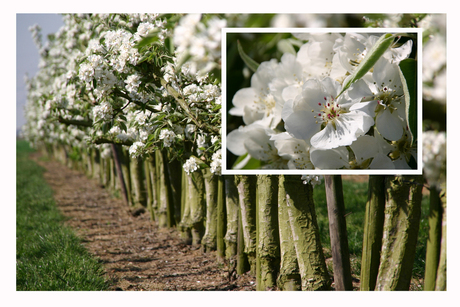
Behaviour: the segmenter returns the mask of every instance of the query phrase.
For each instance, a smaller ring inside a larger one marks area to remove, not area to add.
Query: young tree
[[[364,224],[363,246],[362,251],[360,286],[360,290],[365,291],[374,291],[380,264],[380,255],[382,244],[384,218],[385,202],[385,177],[380,175],[369,175],[368,194],[368,199],[366,205]]]
[[[385,216],[380,265],[375,289],[380,291],[385,290],[409,290],[412,275],[412,271],[415,255],[415,250],[420,222],[423,176],[408,176],[385,176]]]

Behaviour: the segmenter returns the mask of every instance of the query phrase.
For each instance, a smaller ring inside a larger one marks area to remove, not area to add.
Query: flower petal
[[[345,146],[327,150],[322,149],[314,148],[310,149],[310,159],[314,166],[318,169],[339,169],[348,167],[348,151]]]
[[[240,156],[246,153],[247,151],[245,147],[244,146],[244,142],[247,136],[246,132],[244,127],[238,127],[240,128],[232,131],[227,135],[226,142],[227,149],[235,155]]]
[[[310,141],[312,146],[315,147],[325,149],[330,149],[338,147],[351,145],[358,137],[365,134],[373,123],[373,119],[364,112],[360,112],[352,111],[352,112],[340,114],[340,118],[334,119],[335,129],[331,121],[329,122],[323,130],[313,136]]]
[[[308,142],[312,136],[320,130],[320,124],[316,124],[314,120],[306,120],[309,118],[313,119],[311,111],[307,111],[303,108],[294,108],[294,100],[288,100],[284,105],[282,113],[282,117],[285,123],[285,129],[293,136],[298,139],[302,139]]]
[[[387,156],[381,153],[378,153],[373,159],[370,165],[369,166],[370,169],[395,169],[395,165],[391,159]]]
[[[391,141],[396,141],[400,139],[403,135],[404,130],[403,127],[402,122],[399,118],[396,113],[392,113],[389,109],[385,109],[376,119],[376,125],[377,129],[384,138]]]
[[[229,110],[229,114],[236,116],[243,116],[243,111],[245,107],[254,104],[257,98],[257,94],[253,88],[244,88],[239,90],[235,93],[235,94],[232,101],[234,107]]]

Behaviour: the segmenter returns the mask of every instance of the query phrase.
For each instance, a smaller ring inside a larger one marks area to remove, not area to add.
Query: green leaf
[[[239,169],[259,169],[261,165],[261,161],[251,157],[246,163],[245,165],[241,167],[241,164],[239,167]],[[238,157],[237,159],[234,163],[232,167],[234,169],[240,164],[247,158],[248,154],[249,153],[247,153],[243,155]]]
[[[411,140],[411,146],[417,141],[417,61],[409,58],[404,60],[400,62],[399,67],[399,71],[401,79],[403,85],[403,89],[405,97],[406,107],[406,116],[410,133],[412,137]]]
[[[278,41],[277,46],[278,50],[282,53],[290,53],[296,55],[296,51],[292,44],[290,40],[286,39],[281,39],[283,40]]]
[[[233,168],[234,168],[239,164],[247,157],[248,153],[245,154],[240,156],[239,156],[235,162],[234,163],[232,167]]]
[[[197,165],[201,168],[199,169],[205,169],[210,167],[206,164],[204,163],[200,163]]]
[[[140,49],[145,46],[150,45],[158,41],[159,40],[159,36],[158,38],[157,34],[159,30],[153,30],[147,35],[139,42],[136,44],[136,48],[139,49]]]
[[[180,69],[182,66],[183,65],[192,58],[191,54],[189,52],[185,52],[183,53],[182,53],[178,60],[178,63],[176,65],[176,71],[180,71]]]
[[[262,162],[261,161],[256,159],[252,157],[251,157],[247,164],[241,169],[260,169]]]
[[[119,122],[119,126],[122,131],[126,132],[127,130],[127,128],[124,122]]]
[[[355,70],[344,86],[343,86],[342,90],[337,97],[339,96],[346,90],[355,82],[362,78],[374,65],[391,45],[395,37],[392,33],[388,33],[381,36],[374,45],[368,52],[364,58]]]
[[[238,51],[241,57],[244,62],[248,67],[250,69],[254,72],[256,72],[259,66],[259,64],[248,56],[244,51],[239,41],[239,40],[237,41],[238,47]]]

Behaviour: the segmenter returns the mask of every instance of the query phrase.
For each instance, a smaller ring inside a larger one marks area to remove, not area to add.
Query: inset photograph
[[[225,28],[223,35],[222,80],[224,90],[222,140],[225,148],[223,156],[223,174],[421,174],[421,143],[418,139],[421,135],[421,91],[420,80],[421,66],[420,29],[358,29],[315,29]]]

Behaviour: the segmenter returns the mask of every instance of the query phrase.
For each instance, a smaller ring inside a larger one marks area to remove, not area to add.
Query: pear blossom
[[[424,175],[430,185],[438,186],[443,183],[446,179],[446,133],[444,132],[427,131],[423,133],[423,165]]]
[[[242,116],[245,124],[247,125],[255,123],[268,127],[273,128],[277,126],[281,119],[280,113],[281,109],[281,105],[277,104],[273,95],[270,91],[269,83],[272,81],[276,74],[275,70],[279,63],[273,59],[273,60],[261,63],[256,71],[251,78],[251,87],[242,89],[237,92],[233,98],[232,102],[234,107],[229,110],[229,114],[236,116]]]
[[[190,157],[190,158],[186,160],[187,161],[183,164],[183,168],[185,172],[189,175],[197,170],[198,170],[198,165],[195,158],[194,157]]]
[[[401,122],[405,120],[405,102],[401,79],[396,65],[385,58],[381,58],[377,62],[374,67],[372,75],[367,75],[354,84],[348,93],[351,97],[358,98],[363,98],[363,104],[356,104],[354,108],[358,108],[375,118],[376,126],[382,136],[391,141],[397,141],[403,136],[404,130],[403,126]]]
[[[313,79],[309,79],[303,86],[301,95],[296,96],[296,98],[287,101],[284,106],[281,114],[285,124],[286,131],[290,133],[293,137],[304,140],[316,148],[329,149],[341,146],[349,145],[360,136],[365,134],[374,123],[373,119],[367,114],[359,110],[352,110],[350,107],[354,104],[353,100],[344,95],[335,98],[339,93],[341,89],[341,85],[336,81],[326,76],[323,80]]]
[[[222,162],[221,151],[219,148],[212,156],[212,161],[210,165],[210,169],[211,173],[218,175],[222,174],[221,173],[221,166]]]
[[[311,184],[313,188],[317,185],[320,185],[321,183],[322,176],[318,175],[303,175],[302,174],[301,179],[303,182],[303,184]]]
[[[325,149],[311,148],[310,153],[311,161],[317,169],[394,169],[395,166],[390,158],[382,152],[377,141],[374,137],[367,135],[359,137],[359,138],[349,146],[350,150],[343,146],[332,149]],[[351,151],[354,155],[349,155]]]
[[[227,137],[227,149],[236,155],[242,155],[247,154],[249,156],[266,163],[262,168],[279,169],[287,169],[288,167],[287,163],[290,157],[284,157],[279,156],[278,151],[275,145],[275,141],[272,139],[272,135],[277,134],[271,129],[257,124],[253,124],[248,126],[242,127],[229,133]]]
[[[314,169],[314,165],[312,163],[310,159],[310,145],[303,140],[294,138],[290,135],[287,132],[276,134],[271,136],[271,140],[274,140],[275,147],[278,149],[278,155],[284,159],[288,160],[287,164],[289,169]]]
[[[145,144],[141,142],[134,142],[133,145],[131,145],[129,149],[129,153],[132,158],[136,158],[142,155],[142,152],[145,147]]]

